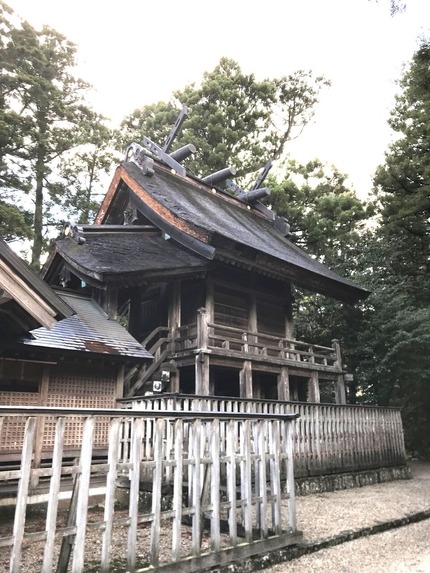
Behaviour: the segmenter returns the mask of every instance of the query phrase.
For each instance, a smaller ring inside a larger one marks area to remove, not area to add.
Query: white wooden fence
[[[14,573],[29,570],[21,565],[23,551],[31,551],[34,571],[63,573],[108,572],[114,565],[127,572],[155,570],[185,572],[202,571],[256,554],[299,542],[302,538],[296,527],[291,435],[292,415],[210,412],[193,413],[174,411],[142,411],[0,407],[0,431],[14,417],[26,418],[20,469],[0,470],[0,503],[3,487],[16,484],[17,492],[14,520],[0,522],[0,569]],[[45,457],[44,467],[35,467],[34,456],[37,428],[44,417],[55,421],[55,441],[50,461]],[[80,436],[81,456],[68,466],[63,465],[64,428],[72,417],[78,417],[83,424]],[[108,458],[95,463],[93,457],[94,429],[97,424],[106,424],[108,433]],[[46,501],[46,519],[33,521],[27,515],[27,507],[35,493],[40,503],[44,490]],[[58,499],[65,481],[72,478],[74,485],[72,500],[67,503],[67,519]],[[102,509],[89,511],[91,488],[96,485],[103,496]],[[124,484],[128,495],[127,505],[121,509],[116,502]],[[143,486],[148,489],[149,505],[142,504],[140,492]]]
[[[260,413],[266,415],[275,414],[298,415],[291,425],[295,478],[405,465],[406,457],[400,409],[368,406],[302,403],[244,399],[209,396],[199,396],[175,394],[166,394],[125,400],[120,403],[125,408],[149,411],[175,410],[193,412]]]

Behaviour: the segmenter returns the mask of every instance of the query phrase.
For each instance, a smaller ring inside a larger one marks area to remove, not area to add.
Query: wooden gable
[[[4,241],[0,238],[0,336],[4,337],[25,334],[31,330],[41,326],[51,329],[59,320],[73,315],[74,311],[51,290],[49,286],[12,251]]]

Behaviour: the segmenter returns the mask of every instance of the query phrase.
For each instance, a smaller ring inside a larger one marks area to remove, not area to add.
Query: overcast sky
[[[317,108],[314,124],[307,127],[300,139],[290,144],[291,157],[303,161],[318,157],[348,174],[353,187],[363,196],[370,188],[373,171],[383,160],[390,136],[387,121],[404,63],[409,61],[417,47],[420,35],[430,35],[430,0],[407,0],[406,12],[390,17],[389,0],[230,0],[205,1],[201,0],[125,0],[121,2],[93,0],[5,0],[17,13],[36,27],[47,23],[78,45],[79,75],[94,86],[93,106],[117,123],[136,107],[163,99],[167,100],[173,90],[183,88],[189,82],[199,82],[204,71],[212,70],[223,55],[235,59],[246,73],[254,73],[258,79],[281,76],[299,69],[310,70],[331,80],[333,86],[325,91]]]

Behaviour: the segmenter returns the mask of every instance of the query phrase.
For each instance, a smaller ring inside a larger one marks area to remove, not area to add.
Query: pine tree
[[[162,144],[182,105],[187,105],[189,115],[175,144],[178,148],[190,142],[196,146],[197,153],[186,165],[200,177],[231,165],[236,168],[238,178],[260,169],[268,160],[285,158],[287,142],[298,136],[307,124],[311,121],[320,92],[329,82],[322,77],[315,77],[309,72],[299,71],[284,77],[258,81],[253,74],[245,74],[237,62],[223,57],[212,72],[206,72],[200,85],[189,84],[182,90],[175,91],[170,102],[161,102],[138,109],[123,120],[118,145],[123,148],[132,141],[139,143],[145,135],[157,143]]]
[[[0,142],[0,173],[1,183],[17,200],[19,191],[26,194],[33,205],[33,225],[34,240],[32,250],[32,266],[39,267],[49,209],[58,204],[58,188],[59,178],[57,170],[60,159],[71,150],[91,141],[91,128],[96,116],[85,101],[90,85],[72,75],[76,62],[76,47],[58,32],[46,26],[39,31],[24,21],[15,26],[12,22],[10,9],[2,2],[0,8],[0,124],[4,129]]]

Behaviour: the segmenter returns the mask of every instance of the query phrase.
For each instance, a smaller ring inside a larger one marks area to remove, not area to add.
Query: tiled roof
[[[144,348],[116,320],[110,320],[101,308],[92,300],[70,293],[59,293],[62,299],[76,311],[75,315],[60,321],[51,329],[39,328],[31,332],[33,339],[22,339],[21,343],[27,346],[49,349],[107,355],[121,357],[125,359],[152,360],[152,355]]]

